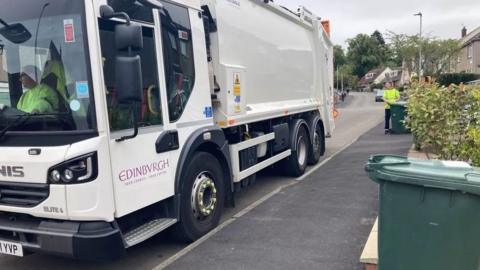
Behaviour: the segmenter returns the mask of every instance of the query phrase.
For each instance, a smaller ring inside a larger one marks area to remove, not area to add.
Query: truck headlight
[[[97,153],[94,152],[72,159],[66,161],[50,168],[48,174],[48,182],[51,184],[79,184],[88,182],[92,181],[96,179],[98,175]]]

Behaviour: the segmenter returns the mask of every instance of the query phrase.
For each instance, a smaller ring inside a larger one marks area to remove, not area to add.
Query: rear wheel
[[[201,237],[216,227],[219,223],[224,203],[225,194],[221,166],[217,159],[209,153],[199,152],[192,159],[188,165],[184,174],[181,197],[180,214],[180,223],[177,224],[177,230],[181,239],[188,241],[194,241]]]
[[[310,151],[309,152],[309,162],[308,160],[309,165],[314,165],[318,163],[320,159],[324,152],[325,140],[325,136],[320,121],[318,121],[315,126],[314,129],[314,133]]]
[[[302,125],[296,134],[291,135],[296,137],[292,141],[295,145],[295,149],[292,153],[290,157],[284,160],[283,164],[282,164],[285,169],[286,173],[291,176],[297,177],[303,175],[307,166],[309,149],[310,144],[308,134],[305,127]]]

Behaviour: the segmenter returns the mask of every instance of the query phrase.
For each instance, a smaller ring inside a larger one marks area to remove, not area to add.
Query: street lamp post
[[[422,74],[421,75],[422,69],[422,32],[423,16],[422,12],[417,12],[419,13],[414,14],[414,16],[419,16],[420,18],[420,24],[419,41],[419,58],[418,69],[418,73],[419,81],[420,81]]]

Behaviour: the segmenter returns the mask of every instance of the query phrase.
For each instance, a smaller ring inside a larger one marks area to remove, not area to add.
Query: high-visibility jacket
[[[51,60],[53,61],[48,62],[43,73],[42,80],[46,79],[47,77],[52,75],[55,76],[56,80],[56,85],[52,85],[50,86],[54,88],[65,100],[67,97],[66,90],[67,80],[64,68],[62,63],[58,61],[55,60]]]
[[[383,98],[385,102],[385,109],[390,109],[390,105],[395,103],[400,100],[400,94],[398,90],[394,88],[390,88],[392,89],[386,89],[383,94]]]
[[[17,105],[17,109],[27,113],[31,113],[36,110],[39,113],[50,113],[58,111],[58,97],[53,90],[49,87],[43,84],[40,84],[25,92],[21,97]]]

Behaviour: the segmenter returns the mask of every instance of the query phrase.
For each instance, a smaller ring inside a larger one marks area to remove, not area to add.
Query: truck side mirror
[[[140,56],[117,56],[115,64],[115,82],[117,94],[118,102],[121,104],[142,103],[142,91],[143,87],[141,65],[141,61]]]
[[[119,24],[115,26],[115,43],[117,54],[115,61],[115,82],[117,93],[117,97],[120,104],[131,105],[135,105],[142,102],[142,93],[143,85],[141,65],[141,58],[135,53],[143,49],[142,27],[138,24],[132,23],[128,14],[124,12],[115,12],[111,6],[105,5],[100,6],[100,13],[101,17],[106,19],[115,18],[122,18],[126,20],[126,24]]]
[[[140,51],[143,47],[142,29],[140,25],[134,24],[123,24],[115,26],[115,36],[116,48],[118,52],[115,64],[115,76],[118,101],[122,104],[131,104],[135,102],[142,102],[142,93],[143,85],[141,65],[141,58],[133,52]]]
[[[140,25],[131,23],[132,24],[120,24],[115,26],[115,43],[117,51],[129,51],[127,52],[135,51],[139,51],[143,49],[142,29]]]
[[[116,140],[119,142],[134,138],[138,135],[138,126],[140,110],[143,94],[143,79],[141,65],[141,58],[137,53],[143,49],[143,43],[142,28],[140,25],[132,23],[127,13],[123,12],[115,12],[112,7],[105,5],[100,7],[100,14],[103,19],[118,18],[122,18],[126,20],[126,24],[119,24],[115,26],[115,44],[117,52],[115,63],[115,85],[119,104],[130,106],[132,107],[132,111],[134,126],[134,134],[122,137]]]

